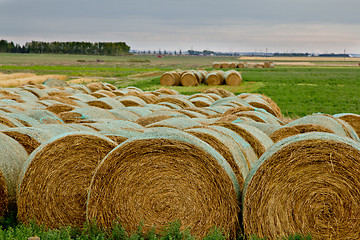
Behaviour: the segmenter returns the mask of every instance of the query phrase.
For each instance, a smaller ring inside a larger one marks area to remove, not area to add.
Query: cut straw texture
[[[215,226],[221,227],[233,237],[239,228],[238,215],[239,210],[237,197],[240,191],[236,176],[227,162],[220,154],[206,143],[191,135],[178,130],[163,128],[147,132],[137,137],[127,140],[112,151],[106,156],[97,169],[92,181],[89,193],[87,207],[87,216],[89,220],[96,220],[101,227],[111,227],[114,221],[120,221],[127,231],[135,231],[140,221],[144,224],[144,232],[154,227],[158,230],[165,225],[174,220],[180,220],[183,228],[190,228],[191,233],[198,237],[204,237],[209,230]]]
[[[261,238],[275,239],[297,233],[309,234],[315,239],[360,239],[360,223],[359,219],[360,205],[360,144],[352,139],[333,134],[313,132],[298,135],[284,139],[278,142],[265,152],[250,172],[245,183],[243,199],[243,214],[244,230],[246,235],[255,234]]]
[[[39,224],[52,228],[56,228],[69,225],[82,227],[85,222],[86,198],[91,179],[96,167],[107,153],[111,151],[118,144],[105,137],[91,133],[80,132],[61,135],[48,141],[36,149],[30,156],[23,169],[19,183],[17,205],[18,203],[18,219],[22,222],[34,221]]]

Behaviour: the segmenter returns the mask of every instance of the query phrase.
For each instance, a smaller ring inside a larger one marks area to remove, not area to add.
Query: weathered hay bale
[[[160,94],[171,95],[180,95],[180,93],[174,90],[169,89],[165,88],[161,88],[157,90],[150,92],[156,95],[162,95]]]
[[[153,112],[166,110],[170,110],[170,108],[166,106],[157,104],[148,104],[143,107],[143,108],[147,110],[149,110]]]
[[[189,101],[191,102],[197,107],[199,108],[211,106],[210,105],[214,102],[205,97],[195,97],[197,98],[193,98]]]
[[[191,112],[196,112],[204,116],[205,117],[207,117],[215,113],[213,111],[209,111],[206,109],[201,108],[197,107],[193,108],[186,108],[182,110],[184,110],[193,111]]]
[[[239,117],[235,115],[222,115],[224,116],[216,119],[219,119],[215,122],[218,123],[223,123],[221,122],[228,123],[243,123],[245,121],[256,121],[250,118],[244,117]]]
[[[154,94],[147,92],[143,92],[131,91],[126,94],[126,95],[130,95],[138,97],[145,101],[147,104],[155,102],[158,98],[159,97]]]
[[[221,64],[218,62],[214,62],[212,66],[214,68],[221,68]]]
[[[124,107],[125,108],[117,108],[109,110],[117,119],[122,120],[130,121],[134,122],[141,117],[137,114],[131,111]]]
[[[2,124],[12,128],[15,127],[22,127],[24,126],[21,122],[14,118],[8,115],[1,115],[0,118],[0,124]]]
[[[60,118],[55,114],[52,112],[45,110],[28,110],[30,111],[25,111],[21,113],[24,115],[30,117],[38,121],[43,124],[54,124],[52,123],[58,124],[62,124],[64,123],[61,118]]]
[[[335,114],[334,117],[338,118],[344,121],[350,125],[354,130],[357,134],[359,138],[360,136],[360,115],[351,113],[343,113],[339,114]]]
[[[255,109],[255,111],[246,111],[240,112],[236,114],[237,116],[242,117],[240,116],[248,117],[258,122],[271,124],[278,125],[284,125],[284,123],[282,121],[266,111],[261,109]]]
[[[255,109],[254,107],[250,106],[239,106],[234,108],[227,110],[229,111],[224,112],[224,115],[235,115],[240,112],[247,111],[254,111]]]
[[[182,109],[182,107],[174,103],[166,102],[159,102],[161,103],[156,103],[159,105],[168,107],[169,109],[176,110]]]
[[[117,100],[107,97],[103,97],[105,98],[101,98],[94,101],[90,101],[86,103],[90,106],[92,106],[105,109],[112,109],[121,108],[125,107],[124,104],[123,104]]]
[[[56,114],[60,114],[60,113],[68,111],[71,111],[76,108],[75,107],[67,104],[59,103],[55,103],[57,104],[53,104],[47,107],[45,110],[52,112]]]
[[[206,107],[206,108],[216,112],[219,113],[223,114],[224,113],[230,109],[238,105],[231,106],[221,105],[215,105],[217,106],[212,106]]]
[[[197,111],[194,111],[186,109],[179,109],[181,110],[176,110],[176,111],[185,115],[191,118],[206,118],[207,115],[205,115]]]
[[[134,106],[136,107],[126,107],[126,110],[130,111],[134,113],[140,117],[143,116],[147,116],[147,115],[152,113],[152,111],[148,109],[146,109],[143,107],[138,107]]]
[[[72,84],[70,87],[77,90],[80,90],[82,93],[89,94],[91,93],[91,90],[85,86],[81,84]]]
[[[89,106],[90,107],[79,108],[75,108],[75,109],[71,111],[73,112],[82,114],[82,118],[85,119],[104,119],[113,120],[117,120],[117,119],[114,114],[107,110],[95,107]]]
[[[24,101],[20,95],[14,92],[12,92],[5,90],[0,90],[0,99],[7,99],[14,100],[21,103],[24,102]]]
[[[105,82],[103,82],[103,85],[107,88],[103,90],[111,91],[116,90],[117,90],[116,86],[115,86],[112,84]]]
[[[120,129],[121,132],[124,129],[141,132],[145,130],[143,126],[133,122],[124,120],[104,120],[103,122],[89,123],[83,123],[83,125],[90,127],[98,131],[108,133],[112,133],[110,132],[116,133],[117,129]]]
[[[206,143],[191,135],[178,130],[161,128],[156,130],[147,132],[124,142],[108,154],[99,165],[91,183],[87,205],[87,216],[89,220],[95,219],[101,227],[111,227],[115,220],[121,222],[127,231],[133,231],[137,229],[140,221],[144,223],[144,232],[154,227],[158,229],[176,219],[182,222],[182,229],[189,228],[192,234],[198,237],[203,237],[214,226],[218,226],[234,238],[239,226],[238,217],[239,208],[237,201],[237,197],[240,192],[236,177],[226,160],[216,151]],[[114,199],[105,203],[104,199]],[[132,199],[137,198],[136,204]]]
[[[25,115],[21,113],[6,113],[8,114],[3,114],[5,115],[15,119],[20,122],[23,126],[28,127],[36,126],[37,125],[41,124],[40,122],[33,118]]]
[[[238,134],[248,142],[254,150],[258,158],[260,158],[263,153],[274,144],[274,143],[271,138],[261,131],[255,127],[248,125],[240,123],[214,123],[213,125],[227,128],[237,133]]]
[[[150,124],[145,127],[149,128],[162,127],[180,129],[184,129],[192,127],[201,126],[201,124],[196,121],[192,120],[191,118],[175,117],[173,118],[171,118],[163,120]]]
[[[103,93],[99,92],[101,90],[94,92],[90,94],[92,96],[98,99],[103,98],[105,98],[109,96]]]
[[[140,98],[136,96],[128,95],[124,95],[126,96],[118,97],[114,98],[121,103],[126,107],[133,106],[145,106],[146,104],[146,102]]]
[[[270,134],[269,137],[275,142],[291,136],[303,133],[312,132],[321,132],[334,133],[334,132],[324,126],[312,124],[302,124],[304,125],[300,125],[288,126],[286,125],[278,129]]]
[[[68,96],[69,99],[76,100],[83,102],[85,102],[97,100],[97,98],[89,94],[83,93],[77,93],[79,94],[75,94],[71,96]]]
[[[249,173],[244,186],[243,205],[243,214],[244,230],[246,235],[256,234],[260,238],[267,237],[272,240],[297,233],[309,234],[315,239],[360,239],[359,223],[357,216],[360,210],[360,177],[360,144],[351,139],[327,133],[312,132],[298,135],[284,139],[278,142],[265,152]]]
[[[185,87],[192,86],[197,86],[199,83],[198,79],[194,72],[188,72],[184,74],[181,77],[180,81],[182,86],[187,86]]]
[[[205,81],[207,85],[220,85],[224,84],[224,72],[222,71],[213,71],[215,72],[210,72],[206,77],[206,81]]]
[[[162,75],[160,78],[160,84],[164,86],[179,86],[181,82],[180,81],[180,74],[175,71],[170,71],[172,72],[167,72],[163,74]]]
[[[236,96],[231,92],[221,88],[208,88],[210,89],[206,89],[203,93],[208,94],[212,97],[214,95],[210,95],[210,93],[213,93],[221,97],[221,98],[228,97]],[[213,100],[217,100],[219,99],[215,99]]]
[[[32,153],[24,167],[19,181],[18,204],[18,219],[22,222],[27,222],[33,220],[37,223],[52,228],[56,228],[69,225],[82,227],[85,222],[86,204],[86,199],[92,176],[98,164],[117,144],[106,137],[92,133],[85,133],[78,132],[58,136],[43,144]]]
[[[245,121],[242,123],[253,126],[257,128],[263,132],[267,135],[269,136],[275,131],[281,127],[283,126],[276,124],[272,124],[257,122],[251,122]]]
[[[19,95],[23,101],[37,101],[38,99],[38,97],[34,94],[21,88],[12,88],[13,93]]]
[[[116,89],[109,88],[108,86],[101,82],[93,82],[91,83],[85,84],[87,85],[85,86],[93,92],[95,92],[99,90],[106,90],[111,91]]]
[[[205,142],[215,149],[217,151],[224,157],[231,167],[236,176],[240,186],[242,192],[242,187],[244,183],[246,177],[249,171],[248,165],[245,157],[243,153],[238,146],[237,142],[229,136],[225,134],[222,134],[215,130],[210,128],[193,128],[185,130],[185,131]]]
[[[215,106],[228,105],[229,103],[236,104],[233,106],[240,107],[238,106],[243,106],[250,107],[251,105],[245,101],[239,98],[235,97],[225,97],[216,101],[211,104],[211,107]]]
[[[107,97],[113,98],[117,96],[117,95],[112,92],[114,91],[104,90],[99,90],[95,92],[98,94],[102,94],[106,96]]]
[[[237,86],[241,84],[242,80],[242,78],[239,72],[235,70],[230,70],[225,72],[224,77],[226,85],[235,86]]]
[[[16,209],[16,186],[19,175],[22,167],[28,157],[28,155],[24,148],[16,141],[10,137],[0,132],[0,216],[3,216],[7,211],[11,211]]]
[[[157,115],[159,116],[141,117],[137,120],[134,122],[143,126],[146,126],[163,120],[168,119],[173,117],[169,115]]]
[[[324,127],[330,130],[334,133],[340,136],[348,137],[358,140],[356,139],[357,135],[351,127],[347,124],[345,126],[344,122],[340,122],[341,120],[330,115],[317,113],[317,114],[308,115],[304,117],[294,120],[286,125],[290,127],[298,125],[310,124],[319,125]]]
[[[43,97],[39,98],[39,102],[42,102],[44,100],[51,100],[55,101],[59,103],[70,104],[68,105],[78,106],[78,104],[73,100],[63,96],[64,97],[56,96],[49,96],[47,97]]]
[[[28,85],[20,87],[24,90],[29,92],[33,94],[38,98],[44,97],[48,97],[49,95],[44,91],[40,89],[30,85]]]
[[[63,80],[54,78],[50,78],[46,79],[43,83],[45,85],[51,88],[56,87],[64,87],[69,86],[69,84]]]
[[[280,118],[282,117],[282,114],[280,109],[276,103],[270,98],[264,95],[256,94],[243,93],[239,95],[238,96],[238,97],[249,103],[252,106],[257,108],[261,108],[267,111],[277,117]]]

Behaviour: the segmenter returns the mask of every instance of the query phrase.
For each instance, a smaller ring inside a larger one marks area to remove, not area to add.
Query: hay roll
[[[357,134],[359,138],[360,136],[360,115],[351,113],[343,113],[339,114],[335,114],[334,117],[338,118],[344,121],[350,125],[354,130]]]
[[[196,121],[191,119],[192,118],[177,117],[173,117],[175,118],[171,118],[163,120],[147,125],[148,128],[161,127],[173,128],[178,129],[184,129],[192,127],[201,126],[201,124]]]
[[[237,200],[237,194],[239,194],[239,187],[232,169],[221,155],[207,144],[191,135],[178,130],[166,129],[158,129],[158,130],[145,133],[138,137],[127,140],[112,151],[106,156],[97,169],[92,181],[89,193],[87,207],[87,216],[89,220],[96,219],[99,225],[105,227],[111,227],[115,220],[121,222],[127,231],[136,230],[141,220],[144,224],[144,232],[154,227],[158,229],[176,219],[180,220],[183,228],[189,228],[194,236],[203,237],[214,226],[220,226],[233,237],[239,226],[237,214],[239,210]]]
[[[181,80],[181,85],[184,86],[196,86],[200,83],[199,82],[197,75],[196,76],[194,72],[188,72],[184,73],[181,77],[180,82]]]
[[[106,137],[90,133],[78,133],[64,134],[43,144],[32,153],[24,167],[20,180],[18,198],[18,219],[24,223],[34,219],[37,223],[53,228],[70,225],[77,226],[83,226],[85,220],[86,198],[91,179],[96,167],[106,154],[118,145]]]
[[[224,82],[224,72],[222,71],[213,71],[215,72],[210,72],[206,77],[206,81],[205,81],[207,85],[222,85]]]
[[[221,64],[217,62],[214,62],[212,66],[214,68],[221,68]]]
[[[242,80],[242,78],[239,72],[235,70],[230,70],[225,72],[224,77],[226,85],[235,86],[237,86],[241,84]]]
[[[271,147],[258,161],[247,177],[244,189],[243,202],[243,212],[244,230],[247,235],[256,234],[261,238],[266,236],[270,239],[275,239],[297,233],[310,234],[315,239],[360,239],[360,222],[358,218],[360,210],[360,144],[350,139],[327,133],[306,133],[284,139]]]
[[[164,86],[176,86],[180,85],[180,74],[174,71],[170,72],[167,72],[163,74],[162,75],[160,78],[160,84]]]

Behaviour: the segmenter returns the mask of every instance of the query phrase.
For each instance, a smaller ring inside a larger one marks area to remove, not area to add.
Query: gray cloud
[[[246,1],[224,0],[220,1],[188,0],[179,1],[171,0],[144,0],[130,1],[106,0],[102,1],[88,0],[0,0],[0,38],[22,43],[33,40],[54,41],[125,41],[134,49],[186,49],[192,47],[201,50],[206,49],[231,51],[250,51],[268,48],[274,51],[341,51],[346,48],[353,52],[360,52],[360,16],[357,12],[360,7],[360,0],[304,0],[300,1],[290,0],[269,0]]]

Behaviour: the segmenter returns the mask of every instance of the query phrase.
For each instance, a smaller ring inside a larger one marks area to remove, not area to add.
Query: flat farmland
[[[242,84],[238,86],[218,86],[238,94],[244,92],[265,94],[273,99],[280,107],[285,116],[295,118],[318,112],[331,114],[342,113],[353,113],[360,114],[360,69],[358,65],[359,59],[354,58],[327,58],[268,58],[276,63],[276,67],[269,69],[258,68],[238,69],[241,73],[243,80]],[[201,68],[209,71],[213,70],[212,62],[238,62],[243,61],[264,62],[266,58],[248,58],[206,56],[165,56],[161,58],[154,56],[124,56],[118,57],[108,56],[27,54],[0,54],[0,73],[30,72],[41,75],[50,74],[63,74],[68,76],[69,80],[79,78],[94,81],[102,81],[111,83],[120,88],[130,86],[135,86],[145,90],[154,90],[162,87],[159,82],[161,74],[167,71],[178,69],[197,69]],[[169,88],[184,94],[191,94],[204,91],[212,86],[202,85],[194,87],[187,87],[175,86]]]

